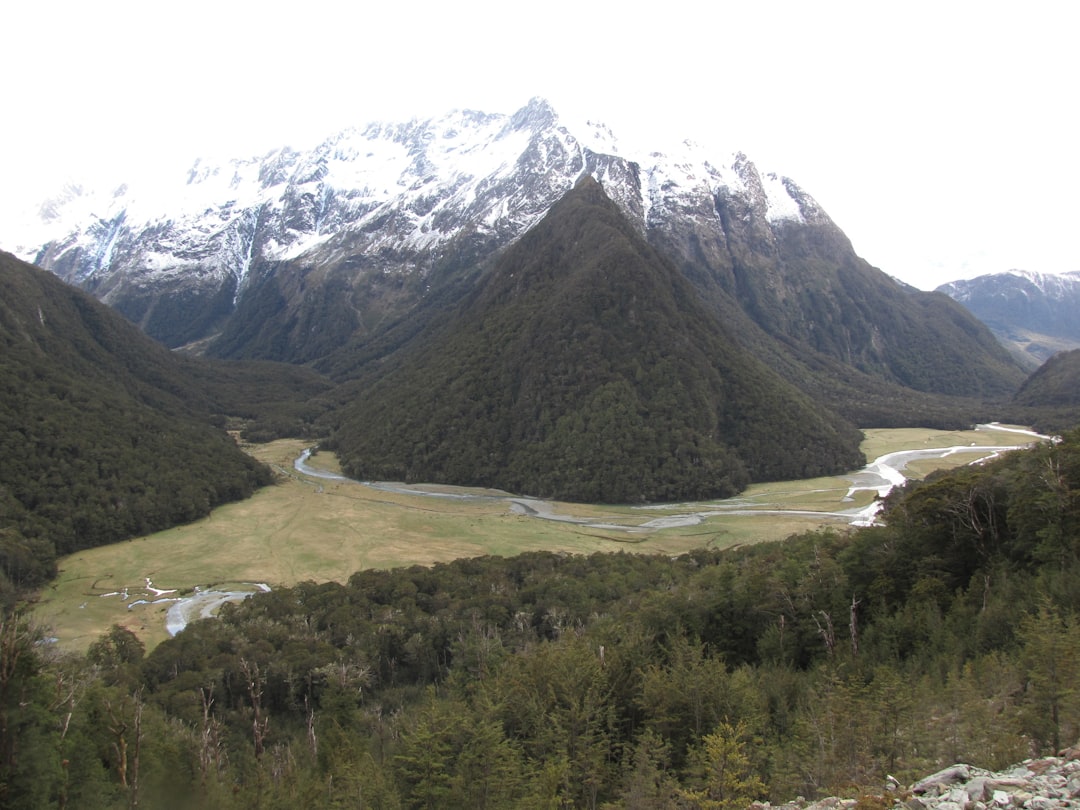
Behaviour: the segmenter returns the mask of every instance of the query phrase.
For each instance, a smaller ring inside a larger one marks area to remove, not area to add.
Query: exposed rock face
[[[893,796],[893,810],[1054,810],[1080,807],[1080,749],[1067,749],[1061,756],[1030,759],[1001,772],[992,772],[964,764],[953,765],[923,779],[902,791],[894,781],[888,788],[885,797]],[[789,810],[828,810],[854,808],[858,800],[830,797],[813,802],[799,800],[778,806]],[[757,810],[769,807],[767,803],[757,803],[751,806]]]
[[[343,407],[333,446],[350,478],[428,481],[505,488],[515,492],[563,500],[633,503],[730,496],[754,481],[810,477],[847,470],[860,463],[859,432],[777,375],[740,345],[674,266],[647,243],[596,181],[586,176],[524,237],[500,255],[462,303],[399,350],[364,371],[362,395]]]
[[[593,124],[569,130],[545,101],[534,100],[510,117],[460,110],[436,119],[398,124],[375,124],[338,134],[309,152],[281,149],[263,157],[217,165],[195,164],[182,186],[141,190],[127,185],[105,195],[74,187],[42,208],[41,243],[28,242],[20,254],[115,306],[169,346],[208,336],[233,317],[272,316],[277,333],[296,355],[280,359],[307,360],[313,355],[296,323],[321,316],[321,305],[301,300],[315,288],[329,287],[347,300],[332,328],[349,333],[417,301],[433,275],[476,262],[519,237],[584,175],[593,175],[639,228],[695,207],[716,221],[714,195],[752,196],[754,212],[768,233],[767,219],[799,218],[799,206],[775,176],[766,189],[744,155],[713,167],[699,149],[683,144],[676,155],[622,155],[609,131]],[[235,333],[227,354],[273,356],[281,351],[237,342]],[[256,308],[244,300],[271,286],[278,311],[268,312],[266,291]]]
[[[928,392],[971,396],[1012,394],[1023,377],[981,324],[954,302],[903,287],[855,255],[848,239],[809,195],[787,178],[761,171],[743,154],[709,155],[689,142],[663,152],[628,152],[603,126],[565,124],[545,101],[535,99],[511,116],[459,111],[427,121],[373,125],[340,133],[307,153],[285,148],[259,158],[214,165],[198,162],[175,188],[139,188],[134,184],[102,194],[76,188],[45,205],[20,254],[111,304],[170,347],[211,340],[207,353],[222,357],[317,362],[342,346],[378,334],[390,322],[416,315],[424,298],[455,286],[526,232],[585,175],[592,176],[650,244],[669,257],[740,336],[757,329],[779,343],[750,345],[757,352],[809,352],[812,366],[834,361],[895,384]],[[943,359],[927,374],[927,357]]]

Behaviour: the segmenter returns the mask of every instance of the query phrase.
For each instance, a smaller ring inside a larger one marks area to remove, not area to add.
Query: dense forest
[[[1080,436],[914,484],[890,498],[884,527],[796,536],[780,544],[669,557],[620,554],[471,559],[427,568],[358,572],[346,583],[307,583],[253,598],[147,652],[133,634],[116,626],[81,656],[61,656],[29,616],[13,608],[22,594],[53,577],[57,556],[191,520],[270,481],[270,472],[241,452],[223,428],[242,429],[251,440],[328,433],[353,474],[471,481],[566,498],[635,501],[729,494],[753,479],[812,475],[858,464],[858,424],[961,422],[987,405],[865,383],[862,373],[805,350],[799,360],[822,374],[816,384],[731,350],[729,326],[709,317],[678,274],[586,188],[554,210],[553,232],[535,231],[502,257],[490,279],[429,325],[400,324],[360,353],[347,346],[333,383],[311,369],[262,362],[210,362],[172,354],[97,302],[33,268],[0,254],[0,705],[0,808],[524,807],[737,808],[754,799],[841,792],[868,797],[887,773],[902,777],[958,758],[993,767],[1074,741],[1080,732],[1078,536]],[[1071,366],[1050,367],[1014,404],[1014,412],[1074,424],[1075,378]]]
[[[163,529],[201,517],[217,505],[246,497],[272,480],[271,472],[239,449],[224,429],[230,419],[242,419],[253,435],[294,435],[308,429],[320,412],[317,398],[330,384],[310,370],[269,363],[213,363],[175,356],[109,308],[45,272],[0,253],[0,469],[0,606],[13,603],[22,589],[37,587],[54,577],[57,556]]]
[[[1028,378],[1013,398],[1017,403],[1034,406],[1055,406],[1061,409],[1073,409],[1080,404],[1080,349],[1057,353],[1051,357]]]
[[[677,556],[533,554],[355,574],[347,583],[308,583],[254,597],[188,629],[148,653],[126,629],[114,628],[81,657],[55,655],[26,616],[7,614],[0,629],[0,808],[454,808],[742,808],[752,800],[843,793],[876,808],[886,774],[901,780],[958,760],[994,768],[1077,741],[1080,724],[1080,444],[1080,430],[1054,442],[913,483],[889,496],[882,527],[795,536],[782,543]]]
[[[595,181],[585,178],[519,241],[506,250],[463,302],[399,349],[377,357],[356,387],[356,396],[335,414],[328,448],[336,450],[347,473],[359,479],[421,481],[488,486],[536,496],[586,502],[637,502],[730,497],[752,482],[810,477],[853,469],[863,464],[856,427],[785,380],[742,347],[672,264],[648,245]]]

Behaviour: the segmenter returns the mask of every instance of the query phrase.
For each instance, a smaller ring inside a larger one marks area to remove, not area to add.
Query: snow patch
[[[786,221],[801,223],[805,222],[800,204],[791,194],[787,186],[779,176],[774,173],[769,173],[761,176],[762,185],[766,196],[767,208],[767,220],[771,223]]]

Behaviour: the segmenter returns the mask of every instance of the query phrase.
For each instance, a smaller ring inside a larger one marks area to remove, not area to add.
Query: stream
[[[441,486],[437,489],[392,482],[360,482],[337,473],[319,469],[308,464],[312,450],[306,449],[294,462],[296,472],[313,479],[353,483],[380,491],[433,498],[507,503],[510,513],[604,530],[644,533],[670,528],[694,526],[711,517],[730,515],[804,515],[817,518],[829,518],[855,526],[873,525],[883,504],[882,499],[895,487],[906,483],[905,467],[918,460],[945,458],[957,454],[977,454],[974,464],[1027,445],[1007,445],[991,446],[971,444],[893,452],[879,457],[859,470],[836,478],[848,481],[849,486],[841,502],[853,502],[859,493],[872,491],[874,498],[867,506],[827,511],[776,508],[776,504],[756,504],[751,497],[738,497],[719,501],[681,504],[657,504],[634,507],[645,518],[649,513],[663,510],[675,513],[644,519],[610,517],[606,519],[573,515],[558,511],[552,502],[495,491],[481,493],[463,488]],[[135,600],[128,605],[171,603],[166,616],[166,629],[171,637],[180,632],[192,621],[212,616],[225,602],[240,601],[257,592],[271,591],[267,584],[253,583],[246,589],[197,589],[191,596],[175,597],[175,590],[158,589],[147,577],[146,589],[153,598]],[[1051,438],[1029,431],[991,423],[978,425],[977,430],[1017,433],[1029,436],[1033,442]],[[122,591],[101,596],[119,596],[127,601],[129,597],[127,587]]]
[[[648,532],[664,529],[698,525],[708,518],[726,515],[800,515],[829,518],[855,526],[873,526],[884,500],[893,487],[906,483],[905,468],[914,461],[945,458],[957,454],[978,454],[971,463],[978,463],[1010,450],[1019,449],[1028,445],[1002,445],[992,446],[972,444],[898,451],[883,455],[857,471],[835,477],[848,480],[850,485],[841,502],[853,502],[859,492],[873,492],[875,497],[868,506],[826,511],[774,508],[755,506],[750,499],[739,497],[719,501],[688,504],[659,504],[634,507],[638,510],[687,510],[638,522],[621,518],[604,520],[593,517],[580,517],[558,512],[550,501],[502,493],[479,494],[445,486],[436,491],[402,483],[355,481],[340,474],[318,469],[308,464],[312,450],[307,448],[294,462],[294,469],[299,473],[314,478],[355,483],[378,490],[425,497],[508,502],[510,512],[540,519],[569,523],[590,528],[630,532]],[[1032,442],[1051,438],[1028,430],[989,423],[977,425],[976,430],[1015,433],[1031,436]]]

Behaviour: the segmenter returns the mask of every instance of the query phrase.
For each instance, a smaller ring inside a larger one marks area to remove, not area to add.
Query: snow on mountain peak
[[[1012,269],[1002,272],[982,275],[971,279],[956,280],[939,286],[937,290],[946,294],[965,305],[994,299],[1005,302],[1022,299],[1030,301],[1059,302],[1072,302],[1080,293],[1080,271],[1049,273]]]
[[[535,98],[510,116],[458,109],[441,116],[398,123],[373,123],[335,133],[310,150],[277,149],[259,157],[218,161],[200,159],[172,177],[132,181],[103,193],[72,186],[45,204],[21,227],[14,248],[18,254],[80,281],[111,270],[115,257],[124,256],[125,272],[146,277],[196,267],[204,274],[232,276],[239,295],[254,262],[292,259],[328,249],[330,237],[347,230],[352,235],[350,251],[431,251],[455,236],[465,224],[505,241],[524,232],[585,173],[593,173],[619,205],[643,228],[677,210],[690,208],[714,217],[717,196],[746,196],[755,212],[772,223],[825,216],[814,202],[786,178],[762,173],[740,152],[720,159],[688,140],[663,153],[627,148],[606,125],[590,120],[562,120],[546,100]]]

